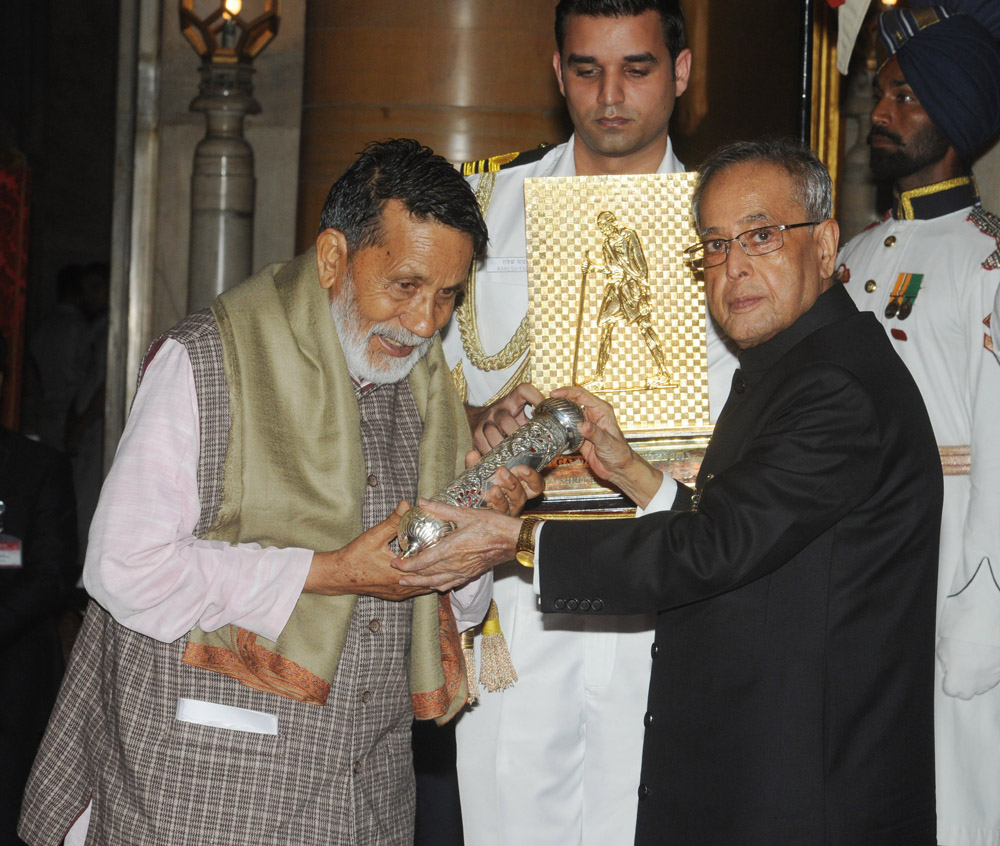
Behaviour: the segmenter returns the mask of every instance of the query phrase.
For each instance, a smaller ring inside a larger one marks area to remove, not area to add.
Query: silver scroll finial
[[[578,449],[583,441],[576,427],[586,420],[582,409],[570,400],[559,398],[549,398],[542,401],[535,409],[533,418],[495,447],[444,490],[433,496],[432,500],[462,507],[476,508],[485,507],[484,493],[492,486],[491,477],[502,465],[510,469],[525,464],[538,471],[559,455]],[[436,543],[444,536],[456,528],[454,523],[437,519],[416,506],[402,516],[396,537],[405,558],[413,556]]]

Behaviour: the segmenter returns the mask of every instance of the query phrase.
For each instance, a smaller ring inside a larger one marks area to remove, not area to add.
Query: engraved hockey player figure
[[[646,388],[653,388],[673,386],[660,340],[652,325],[651,290],[648,283],[648,268],[638,236],[634,230],[619,226],[613,212],[603,211],[597,216],[597,224],[605,236],[602,246],[602,261],[592,262],[589,253],[584,263],[584,278],[593,265],[601,267],[607,280],[598,317],[598,325],[601,329],[596,375],[582,386],[593,391],[600,391],[604,386],[604,373],[610,357],[615,327],[620,323],[635,325],[641,334],[657,367],[657,374],[646,381]]]

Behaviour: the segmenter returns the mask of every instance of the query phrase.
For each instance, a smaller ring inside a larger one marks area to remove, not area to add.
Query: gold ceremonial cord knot
[[[465,352],[470,362],[478,369],[484,371],[502,370],[512,365],[529,350],[529,325],[527,315],[523,318],[517,330],[504,347],[494,354],[487,354],[482,344],[478,323],[476,289],[476,263],[471,268],[463,302],[456,310],[456,319]],[[496,181],[496,172],[486,172],[481,175],[475,191],[476,199],[484,219],[491,201]],[[486,405],[505,395],[526,376],[530,358],[530,354],[511,378]]]
[[[501,633],[501,629],[498,618],[495,620],[486,620],[482,625],[482,635],[498,634]]]
[[[482,344],[476,310],[476,288],[475,281],[476,271],[474,267],[470,274],[463,304],[456,309],[456,318],[462,339],[462,344],[470,362],[479,369],[485,371],[502,370],[512,365],[527,351],[529,346],[527,317],[523,318],[517,330],[504,347],[494,354],[487,354]]]
[[[491,355],[487,354],[483,346],[479,330],[476,305],[476,264],[472,265],[463,303],[456,309],[456,317],[465,351],[471,363],[481,370],[488,371],[504,369],[515,363],[528,349],[528,321],[525,317],[512,337],[502,349]],[[488,172],[481,175],[475,191],[475,195],[482,214],[485,219],[495,186],[496,172]]]

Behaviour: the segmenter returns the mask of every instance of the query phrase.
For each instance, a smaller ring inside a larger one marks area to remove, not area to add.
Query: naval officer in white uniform
[[[528,846],[532,844],[624,846],[633,842],[654,620],[652,616],[586,618],[540,614],[529,571],[512,562],[495,570],[494,595],[519,681],[505,692],[483,692],[477,705],[462,715],[456,727],[459,780],[466,842],[472,846]],[[528,177],[677,172],[684,169],[674,154],[667,130],[675,99],[686,89],[691,62],[681,9],[675,0],[561,0],[556,11],[557,46],[552,62],[576,132],[564,144],[523,154],[502,156],[469,166],[471,184],[478,192],[491,236],[487,257],[474,268],[462,313],[446,330],[443,347],[471,406],[490,407],[470,414],[479,449],[485,449],[524,422],[524,403],[542,398],[531,386],[516,387],[530,377],[526,324],[528,293],[523,182]],[[736,359],[707,317],[710,411],[717,417],[727,396]]]

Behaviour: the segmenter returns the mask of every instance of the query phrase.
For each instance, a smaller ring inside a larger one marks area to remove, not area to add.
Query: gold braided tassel
[[[467,704],[471,705],[478,701],[479,695],[479,687],[476,681],[474,646],[474,629],[469,629],[461,633],[460,638],[467,678]]]
[[[519,679],[513,665],[505,638],[500,627],[498,609],[495,601],[491,600],[488,613],[482,627],[480,682],[490,692],[508,689]]]

